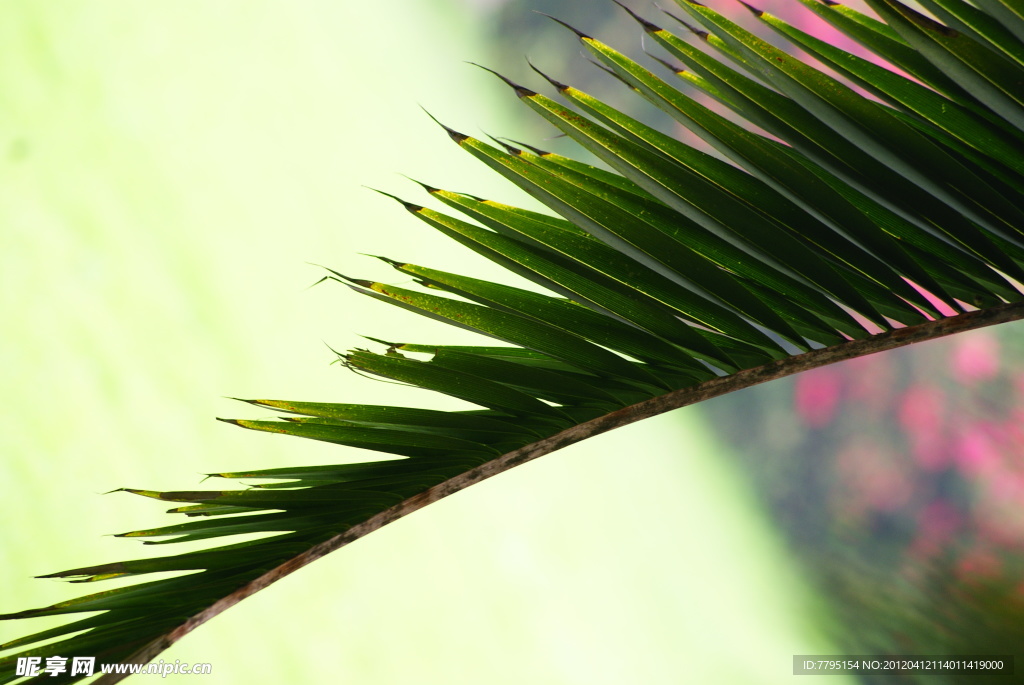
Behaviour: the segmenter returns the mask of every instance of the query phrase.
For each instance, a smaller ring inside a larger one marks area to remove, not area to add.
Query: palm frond
[[[867,0],[884,23],[829,1],[800,0],[807,8],[891,64],[885,68],[832,46],[766,13],[750,9],[762,22],[819,59],[833,74],[805,64],[702,4],[681,1],[683,36],[631,13],[643,30],[689,70],[670,68],[663,77],[586,33],[568,27],[606,71],[710,144],[721,156],[691,148],[583,92],[539,72],[558,100],[501,77],[524,104],[607,166],[603,168],[511,141],[487,142],[440,124],[458,146],[553,210],[544,214],[421,184],[445,212],[392,196],[420,221],[537,286],[530,289],[486,281],[382,256],[384,261],[420,287],[401,287],[330,271],[327,278],[378,300],[493,339],[487,347],[378,341],[383,351],[355,349],[337,358],[354,371],[443,393],[478,408],[460,411],[274,400],[246,400],[283,414],[280,421],[230,420],[244,428],[358,447],[382,453],[377,461],[209,474],[213,478],[266,481],[247,489],[127,492],[169,503],[190,521],[125,534],[157,545],[260,533],[259,539],[181,554],[77,568],[45,576],[85,582],[162,572],[190,572],[2,616],[6,619],[104,612],[0,645],[14,652],[0,660],[0,682],[12,682],[18,657],[85,652],[104,662],[145,662],[205,621],[290,572],[421,507],[517,465],[610,429],[731,391],[834,362],[1024,316],[1020,283],[1024,276],[1024,21],[1012,2],[923,2],[944,24],[893,0]],[[702,92],[749,123],[744,127],[699,100]]]

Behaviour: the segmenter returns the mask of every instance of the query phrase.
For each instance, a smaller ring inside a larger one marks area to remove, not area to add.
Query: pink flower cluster
[[[992,579],[1024,561],[1024,373],[1011,377],[1002,372],[1000,341],[992,331],[977,331],[946,341],[938,341],[900,352],[898,359],[889,352],[805,373],[794,381],[794,407],[799,420],[810,431],[827,431],[841,425],[858,425],[858,431],[829,436],[840,441],[833,468],[833,513],[844,529],[863,527],[872,514],[896,515],[911,523],[915,536],[906,551],[908,573],[913,566],[953,558],[953,572],[964,579]]]

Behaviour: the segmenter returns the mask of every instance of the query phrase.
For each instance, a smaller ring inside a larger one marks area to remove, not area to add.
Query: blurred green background
[[[29,577],[76,566],[178,551],[177,546],[149,547],[107,535],[165,523],[164,506],[124,494],[100,494],[119,487],[194,489],[205,472],[336,462],[364,457],[354,449],[246,432],[212,420],[216,416],[264,416],[222,396],[446,406],[445,399],[365,379],[330,364],[331,351],[361,344],[358,333],[422,343],[471,340],[328,283],[306,290],[322,273],[311,261],[358,276],[391,279],[394,271],[356,253],[380,254],[483,277],[498,277],[486,263],[439,237],[364,183],[422,202],[423,194],[396,171],[441,186],[519,204],[529,201],[457,149],[416,104],[470,134],[534,135],[534,124],[502,85],[462,60],[494,64],[494,7],[451,0],[398,0],[380,5],[352,2],[7,2],[0,3],[0,171],[1,386],[9,400],[0,420],[1,612],[48,604],[93,589]],[[817,600],[711,430],[686,410],[590,440],[443,501],[299,572],[197,630],[161,658],[213,663],[212,683],[342,681],[368,684],[790,682],[792,654],[831,652]],[[42,625],[19,622],[0,626],[0,641]]]

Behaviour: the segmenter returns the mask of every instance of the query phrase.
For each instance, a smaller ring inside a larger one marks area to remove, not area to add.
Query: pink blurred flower
[[[992,478],[988,481],[988,489],[991,494],[997,501],[1004,502],[1012,502],[1016,504],[1024,504],[1024,474],[1017,472],[998,471],[994,473]]]
[[[910,387],[904,394],[899,406],[899,420],[904,429],[909,433],[914,434],[940,432],[943,422],[944,393],[939,389],[923,384],[918,384]]]
[[[873,354],[867,356],[854,358],[846,361],[836,367],[842,373],[847,385],[847,391],[851,400],[859,402],[868,409],[876,412],[884,411],[892,393],[889,375],[892,373],[893,357],[888,354]]]
[[[944,413],[945,397],[941,390],[927,385],[919,384],[910,387],[904,394],[899,403],[898,416],[901,425],[907,433],[911,443],[913,456],[922,469],[936,471],[948,466],[951,457],[945,437],[944,424],[945,418]]]
[[[990,436],[984,424],[979,422],[969,426],[961,432],[956,441],[954,456],[958,467],[966,476],[977,476],[985,474],[989,474],[998,469],[1001,462],[1001,452]]]
[[[794,393],[795,408],[798,414],[809,427],[815,428],[823,426],[831,421],[835,414],[839,399],[842,385],[842,379],[838,371],[833,368],[823,368],[798,375],[795,380]]]
[[[999,344],[995,337],[985,332],[976,332],[970,335],[963,335],[958,338],[952,355],[952,370],[954,378],[965,384],[972,384],[994,378],[999,373]]]

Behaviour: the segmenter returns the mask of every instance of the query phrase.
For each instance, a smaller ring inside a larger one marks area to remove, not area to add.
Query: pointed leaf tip
[[[610,68],[594,60],[588,60],[591,64],[598,68],[619,81],[625,83],[622,77]]]
[[[332,277],[335,281],[340,279],[368,288],[373,286],[373,282],[362,279],[357,279],[349,277],[335,270],[328,267],[322,267],[333,275]]]
[[[542,149],[536,147],[522,142],[511,139],[504,139],[508,142],[525,149],[529,150],[537,155],[542,156],[550,155],[551,153]]]
[[[492,138],[492,140],[504,148],[509,154],[518,156],[522,155],[523,151],[521,148],[518,148],[503,140],[499,138]]]
[[[565,22],[551,15],[535,10],[534,12],[543,16],[547,17],[552,20],[573,32],[581,39],[592,39],[592,37],[582,32]]]
[[[432,194],[439,191],[439,189],[423,182],[403,174],[400,174],[405,178],[410,181],[417,184],[423,188],[427,192]]]
[[[390,198],[402,204],[406,210],[414,213],[424,209],[421,205],[410,203],[390,193],[377,189],[366,186],[363,186],[373,191]]]
[[[348,282],[365,288],[372,288],[374,282],[369,280],[349,277],[343,274],[342,274],[336,272],[339,278],[343,279]]]
[[[528,59],[526,60],[531,69],[548,81],[555,89],[562,93],[570,87],[552,78],[543,72]]]
[[[396,268],[400,268],[408,263],[393,260],[390,258],[378,255],[364,255],[378,259]]]
[[[706,40],[710,36],[708,32],[693,25],[678,16],[667,10],[659,7],[662,12],[683,26],[702,40]]]
[[[759,9],[754,7],[743,0],[739,0],[740,4],[747,8],[751,13],[760,18],[764,13],[763,11]]]
[[[686,71],[683,67],[676,66],[664,59],[644,50],[644,53],[649,57],[655,60],[660,63],[668,69],[676,74],[680,74]]]
[[[364,335],[360,335],[360,337],[385,346],[389,348],[396,348],[400,347],[406,343],[389,342],[385,340],[370,336]]]
[[[473,62],[467,62],[467,63],[482,69],[496,76],[512,88],[518,97],[528,97],[537,95],[537,93],[514,82],[510,79],[492,69]]]
[[[443,128],[456,143],[460,143],[467,139],[469,136],[458,132],[442,123],[427,110],[421,106],[421,109],[436,123]]]
[[[645,32],[650,33],[661,31],[662,29],[638,15],[625,5],[617,0],[612,0],[619,6],[644,28]]]

